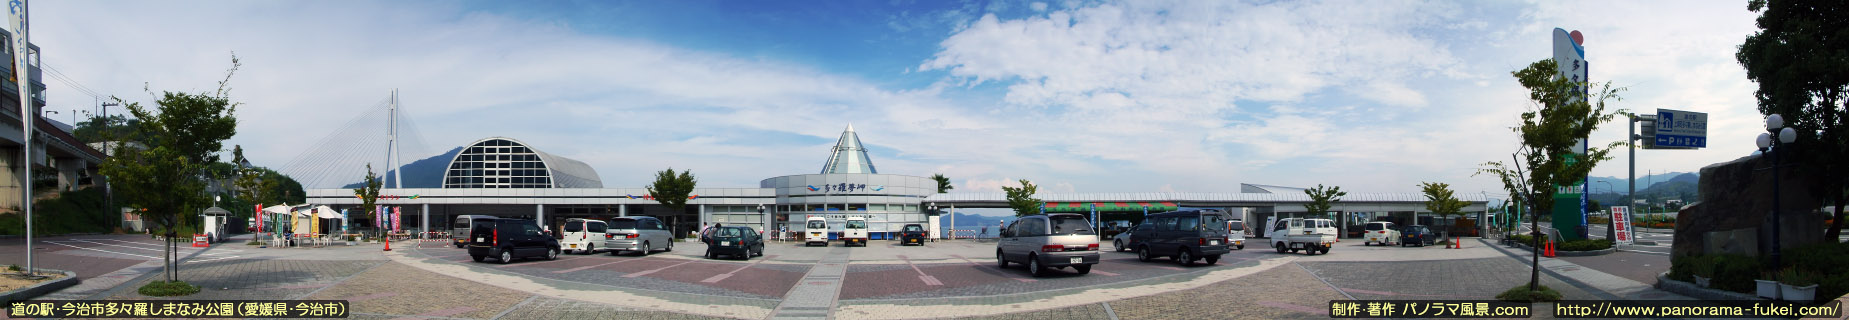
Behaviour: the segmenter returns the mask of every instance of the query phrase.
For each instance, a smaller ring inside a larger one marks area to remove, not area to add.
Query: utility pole
[[[22,0],[14,2],[9,15],[12,32],[11,43],[17,95],[19,103],[19,119],[23,134],[22,138],[21,155],[24,174],[21,178],[23,191],[22,200],[22,211],[25,216],[26,230],[25,261],[25,275],[35,275],[33,238],[32,173],[33,129],[40,114],[32,107],[33,98],[29,69],[31,65],[29,34],[27,15],[27,4]]]

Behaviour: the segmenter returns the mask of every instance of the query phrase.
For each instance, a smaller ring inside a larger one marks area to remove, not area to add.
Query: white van
[[[848,217],[841,237],[845,246],[866,246],[869,238],[868,229],[866,218],[862,217]]]
[[[828,246],[828,228],[826,220],[822,217],[811,216],[806,218],[804,234],[805,245],[810,245],[819,244],[823,246]]]
[[[594,243],[604,241],[604,235],[607,229],[607,222],[592,219],[570,218],[565,222],[560,243],[562,250],[567,250],[583,254],[594,254],[597,250]]]

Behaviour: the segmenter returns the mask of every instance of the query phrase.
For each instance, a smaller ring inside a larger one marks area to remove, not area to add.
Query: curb
[[[1715,289],[1704,288],[1692,283],[1684,282],[1667,278],[1667,272],[1657,275],[1658,282],[1653,286],[1658,289],[1686,296],[1704,300],[1762,300],[1755,296],[1746,294]]]
[[[1589,251],[1570,251],[1556,250],[1554,254],[1558,257],[1573,257],[1594,256],[1598,256],[1610,254],[1616,252],[1617,248],[1614,247],[1605,249]],[[1525,245],[1517,244],[1510,246],[1523,250],[1531,250],[1531,248]]]
[[[0,294],[0,303],[9,304],[16,301],[26,301],[59,290],[78,284],[80,281],[74,272],[51,269],[37,268],[41,271],[59,272],[65,276],[57,280],[42,282],[24,288],[11,291],[4,294]]]

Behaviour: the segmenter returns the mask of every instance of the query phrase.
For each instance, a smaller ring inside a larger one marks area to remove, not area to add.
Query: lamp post
[[[942,215],[935,203],[928,203],[928,208],[931,212],[935,214]],[[940,235],[934,234],[943,229],[941,226],[937,228],[934,228],[938,230],[930,230],[934,233],[931,238],[934,240]],[[950,230],[954,233],[954,215],[951,220],[951,226]]]
[[[1794,143],[1798,135],[1795,129],[1785,126],[1781,115],[1773,114],[1767,117],[1766,124],[1767,133],[1762,133],[1756,138],[1756,143],[1762,153],[1771,153],[1773,160],[1773,187],[1774,191],[1773,214],[1773,238],[1771,255],[1776,267],[1782,266],[1781,211],[1780,204],[1781,200],[1779,174],[1781,156],[1784,145]],[[1777,140],[1773,138],[1771,132],[1777,132]]]

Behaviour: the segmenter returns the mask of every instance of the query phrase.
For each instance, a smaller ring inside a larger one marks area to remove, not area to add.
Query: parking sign
[[[1678,147],[1705,148],[1707,113],[1662,109],[1658,109],[1658,115],[1656,123],[1655,145],[1663,147]]]

